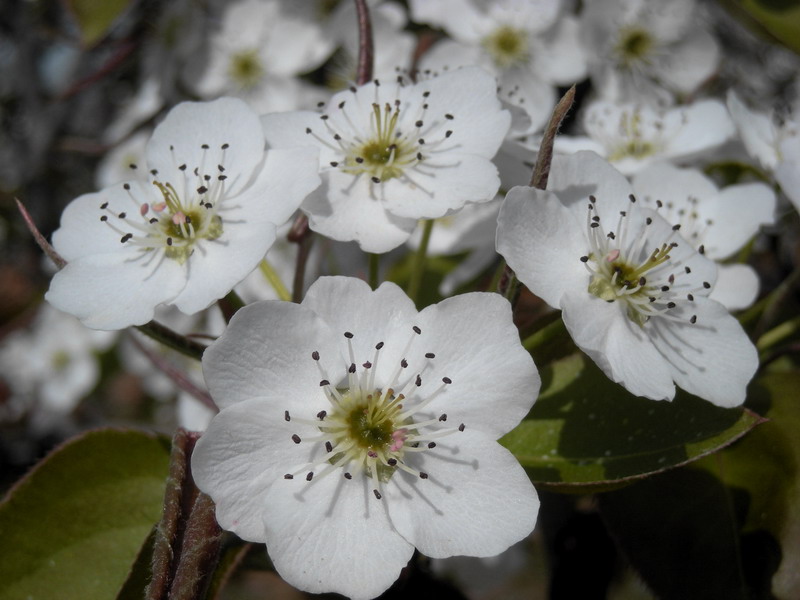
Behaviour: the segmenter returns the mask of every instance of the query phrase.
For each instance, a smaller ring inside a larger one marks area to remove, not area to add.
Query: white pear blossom
[[[650,164],[661,161],[681,162],[708,153],[721,145],[734,135],[735,127],[724,104],[717,100],[703,100],[689,105],[667,109],[657,109],[641,104],[617,104],[605,101],[594,102],[587,109],[582,123],[588,137],[559,137],[556,141],[556,152],[568,153],[580,150],[591,150],[603,156],[622,173],[630,175]]]
[[[750,240],[758,231],[760,226],[775,223],[776,194],[764,183],[749,183],[732,185],[720,190],[711,179],[695,169],[681,169],[668,164],[652,165],[632,178],[632,186],[637,199],[650,208],[654,209],[670,222],[681,224],[681,236],[709,259],[720,261],[730,257]],[[746,308],[754,302],[759,290],[759,277],[751,266],[743,264],[719,264],[717,280],[709,297],[721,303],[731,311]]]
[[[28,329],[15,331],[4,338],[0,347],[0,370],[11,391],[10,398],[0,406],[0,421],[16,419],[28,412],[32,413],[34,421],[40,426],[49,427],[52,421],[70,413],[97,383],[100,376],[100,369],[97,352],[107,349],[117,337],[113,333],[88,330],[75,318],[44,304],[40,308]]]
[[[800,210],[800,125],[790,117],[779,124],[771,114],[750,110],[732,90],[728,95],[728,107],[748,154],[757,160],[760,166],[772,174],[784,193],[799,212]]]
[[[625,177],[592,152],[582,152],[570,157],[554,157],[547,191],[518,186],[508,193],[498,219],[497,249],[526,286],[551,306],[562,310],[562,318],[572,338],[612,380],[625,386],[633,394],[654,399],[673,399],[676,385],[719,406],[732,407],[744,402],[746,386],[759,365],[756,351],[739,324],[722,305],[708,298],[716,278],[716,264],[698,252],[680,236],[681,225],[668,222],[661,215],[637,202]]]
[[[235,315],[224,335],[204,353],[203,366],[209,390],[221,408],[198,443],[192,457],[192,473],[199,488],[213,497],[220,525],[248,541],[265,542],[276,571],[292,585],[310,592],[335,591],[354,598],[374,598],[390,586],[415,550],[437,558],[460,554],[488,557],[499,553],[532,532],[539,504],[535,490],[515,458],[495,441],[527,415],[541,384],[531,356],[521,347],[508,303],[496,294],[474,293],[454,297],[418,312],[409,298],[391,282],[373,291],[361,280],[342,277],[319,278],[300,305],[270,301],[249,305]]]
[[[225,295],[254,269],[274,240],[276,227],[288,220],[305,196],[319,184],[316,151],[306,148],[264,151],[264,138],[258,118],[241,100],[224,98],[211,103],[183,103],[174,108],[156,129],[146,149],[147,164],[139,167],[146,172],[149,183],[140,178],[77,198],[64,210],[60,228],[53,235],[53,246],[69,263],[53,277],[46,299],[59,309],[75,315],[91,328],[117,329],[149,322],[157,305],[170,303],[186,314],[194,314]]]
[[[440,41],[422,57],[419,68],[438,70],[470,65],[481,66],[496,76],[500,98],[524,111],[530,119],[529,126],[522,128],[515,122],[513,129],[521,133],[528,133],[544,127],[555,103],[555,87],[569,85],[586,78],[587,62],[582,50],[577,19],[564,13],[561,0],[504,0],[489,2],[481,0],[440,0],[436,2],[417,0],[410,3],[412,15],[416,21],[443,28],[452,39]]]
[[[497,98],[494,77],[474,66],[414,84],[399,79],[388,82],[377,81],[335,94],[319,113],[308,111],[269,114],[262,117],[268,144],[274,148],[288,148],[309,145],[319,148],[323,184],[302,206],[313,230],[339,241],[357,241],[366,252],[384,253],[407,241],[419,218],[438,218],[471,202],[486,202],[494,197],[500,183],[496,168],[491,161],[509,128],[510,114],[502,109]]]
[[[319,66],[333,51],[332,40],[326,36],[317,22],[307,19],[280,0],[238,0],[227,4],[219,30],[212,33],[207,54],[197,53],[194,61],[184,73],[184,78],[188,86],[203,98],[213,98],[225,95],[243,98],[259,113],[280,110],[291,110],[304,106],[302,98],[311,86],[295,77]]]
[[[591,78],[605,99],[624,102],[645,101],[671,104],[675,98],[692,94],[715,73],[720,59],[720,52],[716,40],[708,30],[694,0],[664,0],[657,2],[646,0],[593,0],[586,3],[582,16],[582,41],[590,61]]]

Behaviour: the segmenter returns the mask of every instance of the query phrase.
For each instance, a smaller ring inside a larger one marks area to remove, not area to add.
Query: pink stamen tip
[[[172,217],[172,222],[177,225],[183,224],[186,223],[186,216],[185,214],[181,212],[176,212]]]
[[[608,253],[608,254],[606,258],[607,262],[612,262],[616,260],[620,255],[620,251],[619,249],[615,249]]]

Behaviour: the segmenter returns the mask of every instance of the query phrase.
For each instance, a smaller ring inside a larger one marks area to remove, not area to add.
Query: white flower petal
[[[177,168],[184,163],[190,168],[199,167],[210,171],[220,164],[225,165],[227,177],[226,186],[228,195],[234,195],[249,183],[264,154],[264,136],[257,116],[243,101],[233,98],[222,98],[208,103],[184,102],[173,108],[166,119],[156,128],[146,150],[148,168],[157,170],[159,175],[172,182],[183,181],[183,174]]]
[[[389,588],[413,554],[414,547],[393,529],[386,512],[385,503],[373,497],[371,480],[359,476],[348,482],[337,472],[309,485],[304,481],[278,481],[261,500],[268,551],[276,569],[286,581],[302,590],[314,593],[334,591],[357,600],[369,600]]]
[[[670,400],[674,397],[675,389],[670,372],[669,366],[652,344],[647,333],[624,314],[624,307],[617,302],[609,303],[591,295],[588,291],[581,295],[565,295],[561,300],[562,316],[566,326],[575,343],[594,360],[610,379],[622,385],[633,394],[656,400]]]
[[[287,458],[289,451],[300,448],[290,440],[296,429],[296,424],[284,421],[282,411],[277,403],[255,399],[230,405],[215,416],[195,446],[192,456],[192,475],[198,487],[211,496],[216,505],[216,516],[220,526],[235,533],[246,541],[265,542],[266,535],[262,517],[265,494],[275,482],[282,479],[287,470],[299,465]]]
[[[484,557],[497,555],[533,531],[539,507],[538,497],[525,472],[511,453],[483,433],[468,428],[440,441],[434,450],[420,454],[412,463],[415,468],[429,475],[427,480],[398,471],[385,487],[387,504],[391,519],[398,532],[429,557],[440,558],[463,554]]]
[[[153,319],[155,306],[174,298],[186,285],[186,272],[174,261],[162,257],[160,265],[155,257],[151,264],[144,264],[145,259],[139,259],[139,264],[126,262],[130,257],[123,253],[84,256],[69,263],[53,277],[45,299],[58,309],[76,316],[88,327],[95,329],[120,329],[133,325],[141,325]]]
[[[328,326],[315,314],[307,308],[290,303],[275,301],[265,301],[246,306],[235,314],[222,336],[204,352],[203,371],[210,392],[220,409],[253,398],[279,400],[283,410],[303,410],[312,414],[327,407],[327,402],[319,387],[320,375],[311,356],[317,350],[322,357],[334,364],[344,363],[336,338]]]
[[[676,317],[685,317],[685,322],[677,321],[669,322],[653,320],[651,339],[670,366],[672,377],[680,387],[719,406],[730,407],[741,405],[745,399],[746,386],[758,368],[758,356],[755,348],[736,319],[731,316],[721,304],[704,298],[697,298],[692,306],[682,305],[675,308]],[[687,321],[690,314],[697,314],[697,322],[692,324]]]
[[[751,306],[759,295],[760,283],[758,275],[754,269],[748,265],[740,264],[723,264],[718,266],[718,276],[715,284],[708,298],[718,302],[731,311],[742,310]]]
[[[580,280],[589,278],[585,267],[579,260],[587,251],[585,239],[580,229],[581,225],[570,210],[564,206],[553,193],[526,187],[515,187],[507,195],[498,216],[497,249],[517,275],[532,291],[553,307],[558,307],[563,293],[570,288],[581,291],[586,287]]]
[[[435,416],[447,412],[449,422],[463,423],[496,439],[508,432],[527,414],[539,392],[541,381],[532,359],[518,342],[519,334],[511,319],[511,308],[508,301],[496,294],[482,293],[469,293],[450,298],[424,309],[419,316],[419,324],[424,334],[425,350],[436,354],[435,364],[442,363],[442,375],[453,381],[426,409]],[[423,394],[427,389],[431,393],[442,384],[439,378],[423,377]],[[498,411],[486,399],[493,396],[503,398],[503,411]],[[475,319],[474,314],[480,314],[480,319]]]

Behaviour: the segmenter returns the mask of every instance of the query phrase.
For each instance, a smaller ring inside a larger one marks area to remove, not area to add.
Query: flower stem
[[[233,289],[223,298],[218,300],[218,305],[222,312],[226,323],[229,323],[235,313],[246,305],[243,301]]]
[[[155,321],[152,321],[144,325],[137,326],[136,329],[168,347],[173,349],[189,357],[200,361],[207,346],[199,344]]]
[[[264,258],[259,265],[262,274],[274,289],[280,300],[285,301],[291,301],[291,293],[285,285],[278,274],[270,263]]]
[[[359,46],[356,82],[358,86],[363,85],[373,79],[374,45],[370,15],[366,0],[355,0],[358,23],[359,39]]]
[[[546,325],[525,339],[522,343],[526,350],[532,351],[540,347],[544,344],[550,342],[563,334],[566,330],[563,319],[559,317]]]
[[[408,288],[408,295],[412,301],[416,302],[422,280],[425,267],[427,251],[434,222],[433,218],[424,222],[421,241],[414,258],[412,270]]]
[[[374,290],[379,286],[379,272],[380,254],[370,253],[368,255],[368,282],[371,288]]]

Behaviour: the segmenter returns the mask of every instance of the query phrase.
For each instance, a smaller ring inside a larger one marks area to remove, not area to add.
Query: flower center
[[[407,86],[402,77],[398,77],[395,99],[382,102],[387,96],[379,81],[357,88],[350,88],[353,99],[341,100],[319,116],[326,130],[323,134],[306,127],[306,134],[312,136],[321,144],[334,152],[341,159],[329,161],[329,165],[355,177],[367,176],[372,184],[378,185],[392,179],[400,179],[425,191],[414,177],[415,172],[430,176],[437,165],[429,159],[444,151],[443,144],[453,134],[453,130],[444,128],[455,117],[448,113],[441,117],[429,118],[427,100],[431,92],[427,90],[422,92],[420,97],[410,97],[417,86]],[[371,95],[369,117],[362,112],[366,95]],[[375,198],[376,187],[372,186],[371,193]]]
[[[398,469],[422,479],[429,479],[428,473],[415,469],[409,463],[409,458],[420,452],[432,450],[438,446],[434,440],[465,429],[464,423],[453,429],[446,426],[447,414],[423,416],[426,407],[452,383],[448,377],[441,377],[441,386],[423,398],[418,394],[424,372],[431,367],[434,353],[425,353],[425,365],[410,378],[406,375],[409,364],[405,358],[400,361],[389,384],[385,388],[375,384],[375,374],[384,344],[378,343],[371,361],[362,362],[360,373],[356,365],[351,341],[353,334],[346,332],[351,363],[347,370],[346,384],[336,387],[332,385],[319,353],[313,352],[312,357],[324,378],[319,382],[331,409],[318,412],[315,419],[294,418],[285,412],[285,420],[312,426],[306,429],[318,434],[302,438],[295,433],[291,440],[296,444],[307,442],[324,446],[324,451],[317,452],[314,460],[293,473],[287,473],[284,479],[291,479],[305,472],[306,482],[316,481],[333,472],[342,472],[345,479],[350,480],[359,475],[370,479],[375,498],[382,499],[381,486],[389,482]],[[421,329],[414,327],[414,334],[406,347],[406,352],[411,349],[415,337],[421,335]]]
[[[233,55],[230,60],[229,71],[229,76],[233,82],[241,88],[246,89],[250,89],[256,86],[263,76],[265,71],[256,49],[250,50],[243,50]]]
[[[650,33],[640,28],[634,27],[622,30],[619,39],[615,49],[615,53],[621,66],[628,68],[640,62],[645,63],[649,62],[648,56],[651,54],[654,46],[654,41]]]
[[[528,38],[524,30],[508,26],[501,26],[483,39],[482,43],[498,68],[504,69],[527,62],[530,58]]]
[[[224,198],[226,177],[223,162],[228,143],[221,146],[221,157],[214,176],[203,172],[209,146],[204,144],[201,165],[190,171],[185,163],[177,167],[183,178],[177,182],[177,187],[170,182],[158,180],[158,170],[151,170],[152,184],[158,191],[158,197],[155,202],[146,188],[125,183],[123,187],[131,203],[136,209],[136,217],[130,218],[126,210],[120,211],[106,202],[99,205],[102,212],[100,220],[121,235],[121,243],[136,247],[142,257],[156,250],[163,251],[164,256],[184,264],[194,251],[198,241],[219,239],[223,232],[223,219],[218,213],[219,205]],[[131,168],[136,169],[136,165],[132,163]]]
[[[663,241],[652,243],[649,230],[653,224],[653,217],[646,217],[642,231],[631,231],[629,225],[631,211],[636,209],[636,198],[630,195],[630,210],[621,212],[616,232],[611,230],[606,233],[596,213],[596,197],[590,196],[587,220],[590,252],[579,259],[585,264],[591,275],[587,290],[591,294],[607,302],[620,302],[630,320],[642,327],[653,317],[672,318],[670,311],[685,300],[692,302],[695,295],[707,295],[711,285],[703,281],[701,290],[692,283],[679,281],[690,276],[691,269],[684,261],[672,259],[671,253],[678,245],[680,225],[672,226],[670,234]],[[696,314],[688,319],[693,325],[696,321]]]
[[[658,153],[662,146],[658,140],[651,137],[663,128],[663,123],[658,119],[651,123],[645,123],[641,113],[638,109],[634,108],[629,111],[621,112],[618,129],[620,138],[612,142],[608,157],[609,162],[616,162],[626,158],[643,159]]]

